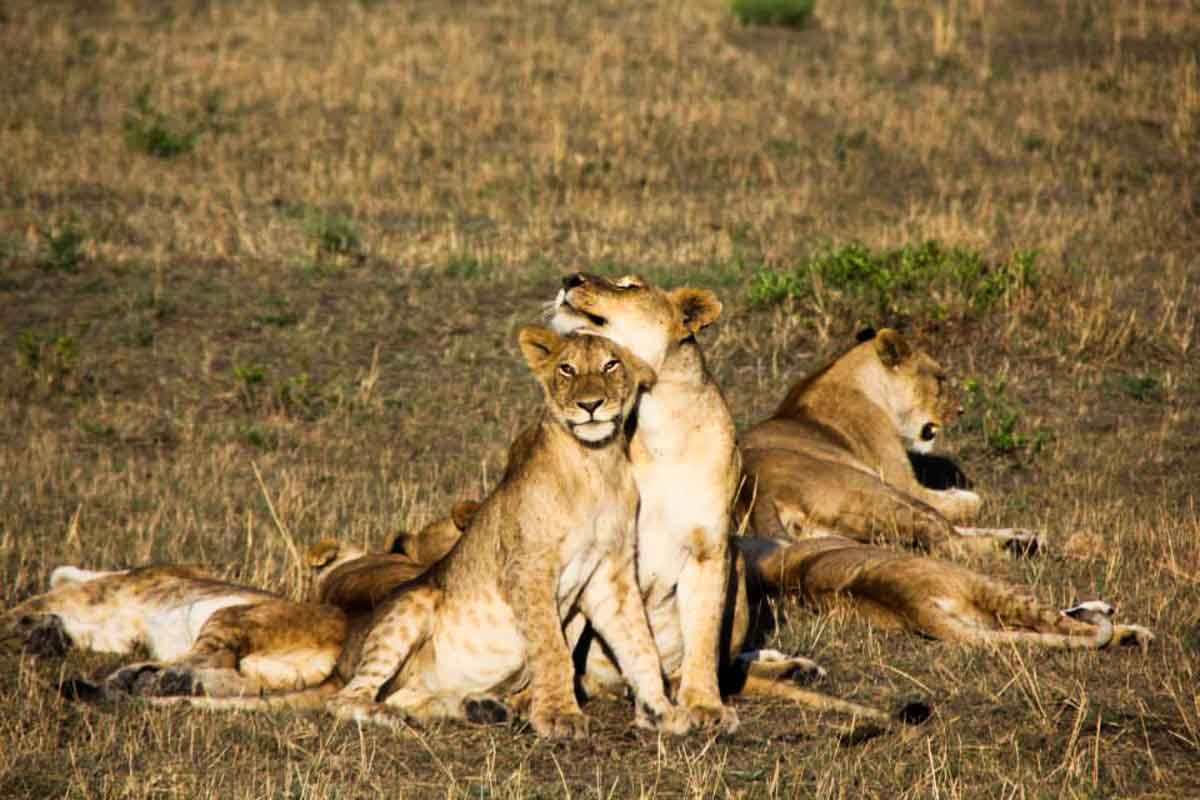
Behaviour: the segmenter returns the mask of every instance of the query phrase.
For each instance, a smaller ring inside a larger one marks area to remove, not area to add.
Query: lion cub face
[[[577,273],[564,277],[563,286],[555,300],[551,325],[560,332],[585,331],[608,337],[644,360],[655,370],[661,369],[665,358],[677,344],[693,336],[719,318],[723,306],[713,292],[704,289],[680,288],[668,291],[651,286],[642,278],[632,275],[613,280],[584,273]]]
[[[943,425],[956,417],[959,411],[957,401],[946,384],[946,374],[939,364],[923,351],[913,349],[900,333],[891,329],[882,329],[874,339],[874,349],[888,376],[888,392],[905,449],[920,453],[931,453]]]
[[[651,387],[655,379],[654,371],[641,360],[613,342],[601,336],[583,334],[562,336],[541,326],[527,326],[520,331],[519,343],[524,358],[543,387],[547,408],[553,419],[566,428],[579,441],[594,446],[607,443],[621,430],[624,420],[636,401],[639,390]]]

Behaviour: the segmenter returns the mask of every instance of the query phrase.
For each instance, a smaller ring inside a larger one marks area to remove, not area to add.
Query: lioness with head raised
[[[531,325],[520,332],[520,351],[544,389],[545,407],[540,423],[520,437],[504,477],[475,513],[461,539],[424,579],[399,589],[378,609],[351,680],[329,704],[338,716],[361,721],[396,722],[395,712],[417,720],[441,717],[493,720],[507,715],[499,700],[510,693],[528,689],[530,721],[537,734],[556,737],[585,735],[587,725],[574,693],[574,668],[562,628],[575,619],[585,619],[603,634],[638,699],[638,722],[681,734],[689,721],[666,697],[661,669],[634,574],[635,530],[638,497],[626,450],[624,425],[641,389],[654,385],[654,372],[643,361],[605,338],[562,335]]]
[[[946,391],[944,370],[926,353],[913,349],[901,333],[884,328],[809,377],[795,383],[773,416],[751,428],[740,440],[747,478],[740,496],[741,511],[750,513],[750,531],[761,536],[798,538],[835,533],[863,541],[879,538],[904,541],[943,553],[959,553],[965,550],[1035,549],[1039,539],[1027,530],[966,528],[957,524],[974,518],[982,502],[976,493],[961,489],[933,490],[919,484],[907,452],[928,453],[957,407]]]
[[[638,577],[657,646],[667,673],[680,681],[677,698],[697,722],[736,728],[736,712],[722,702],[718,684],[718,667],[723,657],[721,640],[731,565],[729,512],[740,478],[740,464],[733,421],[721,391],[708,372],[696,335],[719,318],[723,306],[712,291],[685,287],[665,292],[635,275],[612,280],[579,272],[566,277],[554,304],[551,323],[559,331],[582,331],[608,337],[644,360],[657,372],[658,382],[640,398],[629,451],[641,504],[637,518]],[[602,674],[608,683],[617,677],[597,646],[586,670],[593,680]]]

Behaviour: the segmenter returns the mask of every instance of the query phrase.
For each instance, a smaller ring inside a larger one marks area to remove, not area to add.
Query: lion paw
[[[1144,652],[1148,651],[1150,645],[1156,638],[1151,630],[1141,625],[1122,625],[1119,629],[1116,639],[1116,643],[1120,645],[1136,645]]]
[[[722,733],[733,733],[739,727],[739,721],[737,713],[731,706],[721,703],[718,697],[714,700],[702,699],[695,699],[684,697],[681,701],[693,725],[697,727],[717,730]]]
[[[586,738],[588,731],[588,718],[579,711],[555,712],[540,711],[532,714],[529,721],[538,735],[547,738],[563,739],[567,738],[580,739]]]
[[[135,664],[121,668],[105,679],[105,689],[131,695],[146,696],[156,694],[156,690],[160,671],[159,666],[152,664]]]
[[[64,658],[73,645],[71,638],[67,633],[61,618],[55,615],[38,618],[26,628],[24,636],[24,649],[36,656],[46,658]]]
[[[503,703],[492,697],[466,699],[463,704],[463,712],[467,720],[475,724],[486,725],[496,725],[508,722],[511,716],[509,708]]]
[[[390,718],[389,710],[375,702],[354,698],[336,697],[327,702],[327,708],[333,715],[339,719],[356,723],[360,725],[369,724],[376,724],[391,727],[396,727],[398,722]]]
[[[660,712],[656,712],[638,702],[635,720],[635,726],[648,730],[656,731],[676,736],[686,735],[692,727],[692,721],[688,711],[671,703]]]
[[[1047,545],[1045,537],[1033,531],[1021,529],[1013,529],[1003,547],[1012,555],[1018,557],[1029,557],[1039,555],[1045,552]]]
[[[159,674],[154,693],[158,696],[164,697],[181,696],[200,696],[205,694],[204,687],[191,671],[183,669],[166,669]]]

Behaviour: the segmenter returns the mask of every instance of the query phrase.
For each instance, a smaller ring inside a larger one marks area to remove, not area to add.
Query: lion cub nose
[[[597,400],[582,401],[577,401],[577,405],[590,414],[588,415],[594,414],[595,410],[600,407],[602,403],[602,399],[595,399]]]
[[[585,276],[579,272],[563,277],[563,287],[567,290],[575,288],[584,284],[585,282]]]

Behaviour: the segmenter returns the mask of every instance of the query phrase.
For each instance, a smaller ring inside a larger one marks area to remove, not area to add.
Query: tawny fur
[[[945,372],[927,353],[913,349],[899,333],[886,328],[793,386],[773,416],[751,428],[741,439],[746,479],[739,500],[739,513],[749,513],[749,530],[760,536],[797,538],[834,533],[862,541],[883,540],[915,545],[943,554],[1037,547],[1038,538],[1027,530],[967,528],[957,524],[974,519],[982,502],[977,494],[962,489],[932,490],[919,484],[906,451],[929,452],[943,426],[958,410],[944,388]]]
[[[177,692],[223,697],[297,691],[320,685],[331,677],[346,635],[346,615],[336,607],[293,602],[264,591],[219,580],[195,566],[145,566],[127,570],[98,572],[63,566],[52,573],[50,591],[27,600],[6,613],[0,623],[8,641],[60,654],[70,647],[127,656],[142,647],[152,660],[123,667],[104,680],[109,689],[153,694]]]
[[[742,473],[733,420],[723,395],[707,369],[696,335],[719,318],[723,306],[711,291],[684,287],[667,292],[634,275],[612,280],[580,273],[567,277],[552,309],[552,324],[559,330],[583,331],[611,338],[648,362],[658,372],[658,383],[640,399],[630,451],[641,502],[638,520],[638,578],[664,668],[678,687],[677,698],[696,722],[736,729],[737,713],[722,702],[718,675],[729,673],[746,640],[751,616],[744,563],[733,544],[730,513]],[[594,645],[581,624],[568,627],[568,640],[586,648],[583,687],[593,692],[619,687],[620,675],[602,647]],[[888,714],[800,689],[790,699],[815,708],[847,712],[884,721]],[[772,680],[757,680],[758,667],[751,668],[757,679],[741,683],[742,693],[776,696],[789,687],[762,688]],[[793,672],[810,661],[792,658]]]
[[[478,502],[462,501],[454,506],[449,517],[434,521],[414,534],[402,533],[395,539],[391,553],[364,554],[354,558],[340,558],[341,563],[321,580],[317,602],[336,605],[349,613],[369,612],[385,600],[388,595],[397,588],[420,577],[452,549],[478,509]],[[335,540],[328,540],[315,547],[313,553],[323,546],[336,553],[341,545]]]
[[[588,336],[561,337],[546,329],[527,327],[520,334],[522,353],[544,389],[546,404],[541,421],[514,442],[506,474],[476,512],[462,538],[423,579],[398,589],[377,612],[352,678],[329,705],[342,718],[387,723],[402,718],[468,717],[478,705],[527,688],[530,721],[537,734],[556,737],[585,735],[586,721],[575,699],[573,665],[562,627],[578,617],[603,631],[638,699],[639,721],[673,732],[684,732],[689,720],[667,700],[661,671],[634,575],[635,522],[638,499],[626,450],[624,424],[640,388],[652,385],[655,373],[640,360],[607,340]]]
[[[798,594],[808,605],[820,610],[847,609],[880,628],[906,630],[938,639],[975,644],[1013,642],[1056,648],[1098,649],[1113,643],[1137,642],[1144,650],[1154,638],[1150,630],[1138,625],[1113,625],[1104,615],[1084,614],[1086,622],[1045,605],[1023,589],[942,560],[859,543],[846,537],[830,536],[797,541],[748,538],[740,540],[757,581],[766,592]]]

